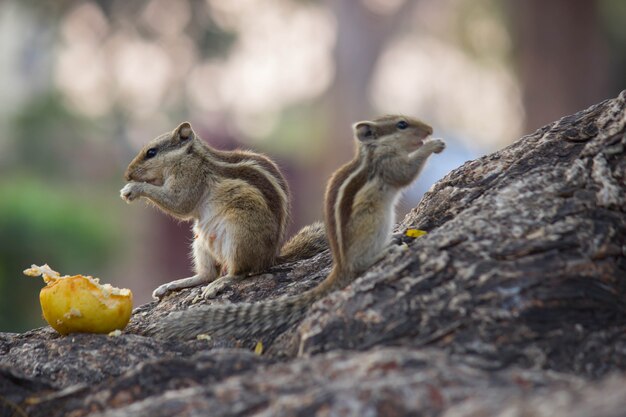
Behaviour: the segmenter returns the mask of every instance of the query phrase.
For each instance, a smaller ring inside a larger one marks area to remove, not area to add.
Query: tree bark
[[[626,91],[621,95],[553,123],[498,152],[464,164],[435,185],[416,208],[397,226],[400,232],[410,227],[428,230],[428,235],[393,247],[383,259],[349,287],[315,303],[301,323],[263,336],[263,355],[250,352],[257,340],[163,341],[142,335],[146,328],[174,309],[187,308],[199,289],[184,290],[159,302],[138,307],[126,332],[120,337],[81,334],[61,337],[47,327],[22,334],[0,334],[0,415],[57,416],[211,416],[372,415],[483,416],[620,415],[626,406]],[[312,259],[276,267],[226,291],[215,302],[255,301],[300,292],[318,283],[330,269],[328,252]]]

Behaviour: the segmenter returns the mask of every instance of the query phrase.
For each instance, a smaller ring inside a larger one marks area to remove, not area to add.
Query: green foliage
[[[325,143],[318,140],[312,140],[312,138],[317,138],[324,137],[327,127],[323,118],[319,113],[315,111],[315,107],[309,103],[304,103],[284,111],[280,122],[265,142],[266,151],[274,155],[295,161],[301,166],[312,164],[319,160],[324,150]]]
[[[207,58],[222,57],[226,56],[231,47],[234,43],[237,37],[236,33],[225,31],[213,24],[210,24],[200,30],[196,36],[197,40],[197,45],[202,57],[206,59]]]
[[[34,263],[48,263],[63,274],[90,273],[105,265],[112,257],[117,240],[112,222],[105,217],[106,210],[83,196],[69,193],[61,188],[29,180],[21,180],[11,183],[0,183],[0,278],[0,331],[21,331],[42,324],[38,299],[39,290],[44,283],[40,280],[22,276],[22,270]]]
[[[622,0],[600,0],[598,3],[600,14],[603,23],[602,27],[613,37],[619,40],[623,43],[626,43],[626,25],[624,25],[624,19],[626,19],[626,3]]]
[[[72,159],[80,147],[82,133],[88,130],[87,123],[68,111],[63,105],[60,95],[55,93],[48,93],[30,101],[21,111],[14,121],[15,126],[12,135],[15,153],[13,157],[22,169],[27,169],[31,173],[37,173],[46,177],[63,177],[68,171],[67,161]]]
[[[626,2],[622,0],[602,0],[598,2],[600,15],[602,23],[602,29],[606,34],[611,50],[612,69],[615,75],[615,90],[619,90],[624,88],[626,84],[626,55],[625,51],[626,39],[626,26],[624,23],[626,20]]]

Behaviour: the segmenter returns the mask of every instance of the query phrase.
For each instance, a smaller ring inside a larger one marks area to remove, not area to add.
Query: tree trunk
[[[263,355],[250,352],[257,341],[218,340],[161,341],[143,335],[145,329],[173,309],[187,308],[199,289],[184,290],[159,302],[138,307],[124,335],[117,337],[80,334],[60,337],[47,327],[22,334],[0,334],[0,411],[6,415],[51,416],[211,416],[371,415],[482,416],[621,415],[626,406],[626,93],[556,122],[491,155],[464,164],[435,185],[398,227],[427,229],[428,235],[397,246],[355,283],[317,302],[299,325],[263,336]],[[314,285],[329,272],[330,258],[327,252],[309,260],[278,266],[227,291],[218,298],[234,302],[259,300],[300,292]]]
[[[611,86],[615,76],[611,73],[610,50],[602,31],[598,0],[527,0],[509,2],[511,12],[519,74],[523,88],[523,99],[526,116],[525,125],[527,129],[534,129],[562,115],[591,104],[611,94]]]

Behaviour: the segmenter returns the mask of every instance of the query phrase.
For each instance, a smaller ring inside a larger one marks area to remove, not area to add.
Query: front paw
[[[120,192],[120,196],[125,202],[129,203],[136,199],[140,196],[142,184],[134,182],[130,182],[123,187]]]
[[[426,142],[425,144],[432,153],[440,154],[445,148],[446,146],[444,141],[440,139],[433,139],[431,140]]]

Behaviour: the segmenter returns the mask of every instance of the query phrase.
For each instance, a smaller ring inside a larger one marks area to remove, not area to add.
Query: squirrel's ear
[[[183,122],[175,129],[174,133],[174,137],[176,140],[185,141],[194,137],[194,133],[192,128],[189,122]]]
[[[370,140],[374,138],[374,127],[372,123],[367,121],[360,121],[362,122],[354,123],[353,128],[354,136],[360,141]]]

